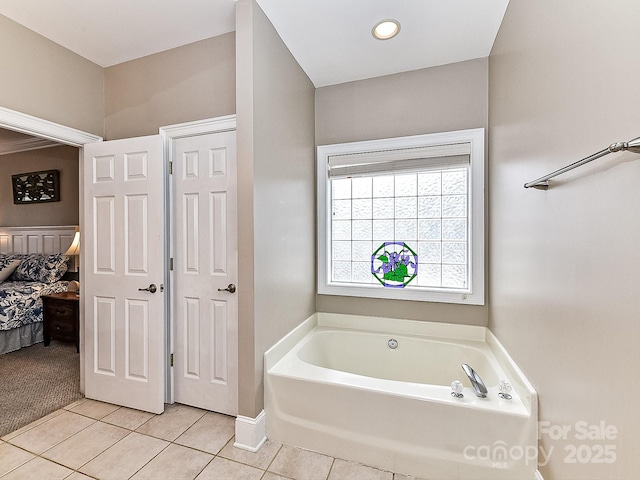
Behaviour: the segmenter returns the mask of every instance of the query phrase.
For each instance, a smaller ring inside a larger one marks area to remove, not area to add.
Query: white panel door
[[[237,281],[236,145],[235,132],[222,132],[176,139],[173,144],[173,194],[174,221],[173,236],[174,282],[173,318],[174,330],[174,398],[177,402],[231,415],[237,415],[237,383],[238,303],[235,288]]]
[[[164,232],[165,224],[163,176],[163,144],[160,135],[85,145],[84,151],[84,229],[82,241],[84,280],[82,286],[85,316],[84,326],[85,394],[89,398],[156,413],[164,411],[165,316],[163,279],[164,271]]]

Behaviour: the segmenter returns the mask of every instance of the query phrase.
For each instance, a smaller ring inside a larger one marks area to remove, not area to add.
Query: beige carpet
[[[83,397],[79,388],[79,367],[80,355],[76,353],[75,345],[52,340],[49,347],[44,347],[42,343],[0,356],[0,437],[5,435]]]

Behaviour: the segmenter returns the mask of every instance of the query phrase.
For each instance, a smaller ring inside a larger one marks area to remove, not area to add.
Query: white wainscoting
[[[75,232],[79,227],[75,225],[69,226],[41,226],[19,227],[0,227],[0,253],[20,253],[24,254],[29,253],[51,254],[64,253],[72,243]]]

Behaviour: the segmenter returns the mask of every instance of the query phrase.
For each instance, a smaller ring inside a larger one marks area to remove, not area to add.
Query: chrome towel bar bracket
[[[612,144],[608,147],[579,161],[573,163],[535,180],[524,184],[524,188],[533,188],[542,190],[546,190],[549,188],[549,184],[548,180],[556,176],[569,171],[611,153],[622,151],[629,151],[635,153],[640,154],[640,136],[628,142],[620,142]]]

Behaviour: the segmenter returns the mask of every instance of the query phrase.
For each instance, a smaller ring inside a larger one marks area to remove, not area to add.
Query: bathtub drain
[[[389,339],[388,344],[389,348],[394,349],[396,349],[398,346],[398,342],[397,340],[392,338],[393,339]]]

